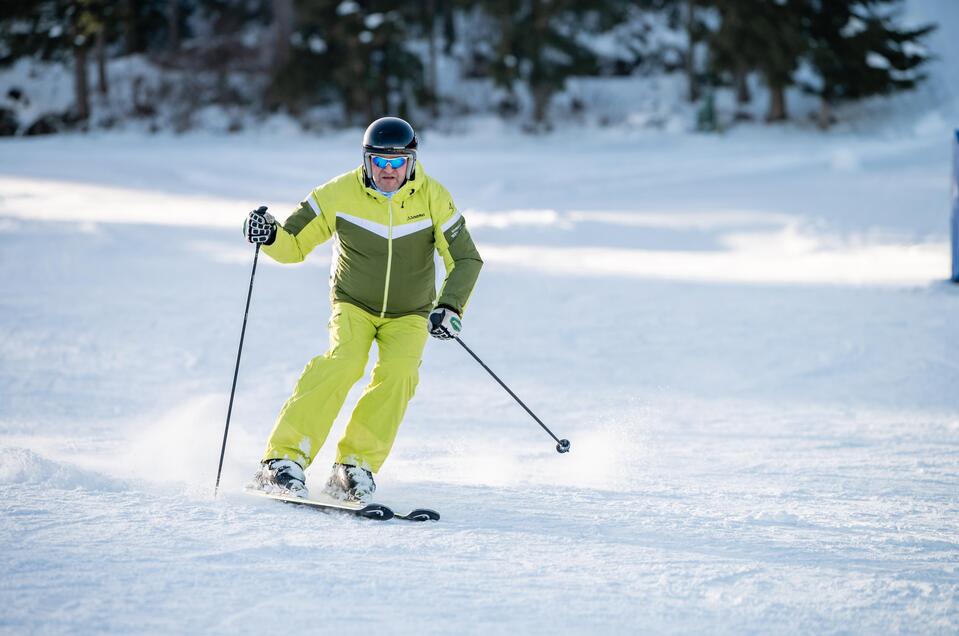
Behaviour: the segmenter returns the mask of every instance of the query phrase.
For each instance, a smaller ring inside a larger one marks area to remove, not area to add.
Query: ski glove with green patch
[[[255,210],[251,211],[244,223],[244,233],[249,243],[270,245],[276,240],[277,226],[274,217],[268,213],[266,206],[262,206]]]
[[[450,307],[443,305],[438,305],[430,314],[428,318],[428,329],[430,334],[439,339],[445,340],[457,337],[461,331],[462,326],[461,319],[457,313]]]

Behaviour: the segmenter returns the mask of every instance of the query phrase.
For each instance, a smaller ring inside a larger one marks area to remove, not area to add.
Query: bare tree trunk
[[[688,83],[688,98],[690,102],[696,102],[700,97],[700,88],[696,74],[695,49],[698,39],[696,31],[696,0],[687,0],[686,28],[688,40],[688,47],[686,57],[686,71]]]
[[[95,41],[95,52],[98,75],[98,90],[101,95],[107,96],[109,92],[109,87],[108,82],[105,49],[105,31],[102,27],[97,33]]]
[[[138,0],[124,0],[123,10],[123,21],[125,52],[128,55],[139,52],[140,44],[139,40],[137,14],[138,12]]]
[[[439,101],[438,80],[438,59],[436,37],[436,0],[428,0],[427,5],[427,22],[429,33],[428,39],[429,53],[429,85],[431,96],[431,114],[434,121],[438,116]]]
[[[75,115],[80,120],[87,120],[90,114],[89,101],[89,90],[87,74],[87,49],[84,43],[78,46],[74,46],[74,60]]]
[[[552,89],[545,85],[532,86],[533,105],[534,109],[533,118],[538,128],[544,128],[549,129],[547,118],[549,104],[552,96]]]
[[[175,53],[179,50],[180,40],[180,31],[179,27],[180,19],[180,13],[179,0],[168,0],[167,5],[167,18],[169,34],[169,51],[171,55]]]
[[[822,130],[828,130],[835,121],[832,112],[832,107],[830,102],[827,98],[823,97],[820,102],[820,109],[817,115],[817,125]]]
[[[289,61],[291,56],[290,41],[294,26],[294,9],[293,0],[273,0],[272,4],[275,33],[272,63],[272,71],[275,76]]]
[[[532,23],[535,34],[535,43],[531,58],[533,69],[530,79],[530,86],[532,93],[534,110],[533,115],[534,122],[538,130],[548,130],[550,126],[548,119],[548,109],[554,90],[537,71],[545,66],[543,58],[543,45],[547,40],[549,28],[550,9],[546,6],[547,2],[543,0],[533,0],[535,15]],[[538,75],[540,81],[535,81]]]
[[[736,65],[735,75],[736,97],[738,105],[742,106],[751,102],[751,95],[748,84],[748,70],[745,64],[741,61]]]
[[[456,29],[455,25],[454,12],[449,3],[443,3],[443,22],[442,24],[444,40],[444,52],[449,56],[456,41]]]
[[[774,122],[785,121],[788,117],[786,109],[785,92],[784,87],[780,86],[770,86],[770,96],[769,109],[766,118],[766,122]]]
[[[748,83],[748,68],[745,62],[741,60],[736,63],[734,74],[734,82],[736,93],[736,110],[734,117],[734,121],[750,121],[754,118],[747,107],[751,100],[751,94]]]
[[[499,34],[496,54],[499,59],[504,60],[508,57],[515,58],[512,54],[511,43],[511,39],[513,27],[513,23],[510,15],[503,13],[500,17],[498,28]]]

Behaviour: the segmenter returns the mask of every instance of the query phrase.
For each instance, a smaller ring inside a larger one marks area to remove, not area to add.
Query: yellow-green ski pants
[[[280,458],[293,460],[305,468],[310,464],[324,443],[350,389],[363,375],[373,341],[377,342],[379,354],[370,382],[357,404],[337,449],[337,462],[363,466],[376,473],[389,454],[409,401],[413,397],[418,381],[418,371],[428,334],[426,318],[415,314],[396,318],[381,318],[347,303],[335,303],[329,324],[330,348],[325,354],[310,361],[280,412],[267,444],[264,460]]]

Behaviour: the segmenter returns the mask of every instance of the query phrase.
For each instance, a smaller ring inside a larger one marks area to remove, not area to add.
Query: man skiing
[[[281,227],[263,207],[250,213],[243,227],[248,241],[262,244],[262,250],[279,263],[301,263],[313,248],[333,237],[334,253],[330,282],[332,311],[329,323],[329,350],[311,360],[279,413],[253,484],[258,489],[307,497],[304,472],[321,448],[351,387],[362,377],[374,339],[379,349],[371,380],[357,404],[337,449],[337,458],[324,490],[342,500],[369,501],[376,487],[373,478],[389,454],[408,403],[414,394],[427,334],[446,340],[460,333],[462,314],[483,263],[446,188],[427,175],[417,160],[417,138],[411,125],[399,118],[386,117],[376,120],[364,131],[362,165],[313,190]],[[433,251],[440,253],[446,268],[445,281],[437,300]]]

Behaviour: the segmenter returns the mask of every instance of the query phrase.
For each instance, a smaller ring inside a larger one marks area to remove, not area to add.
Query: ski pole
[[[214,497],[217,497],[218,488],[220,481],[227,439],[235,393],[240,362],[252,292],[259,251],[262,244],[257,243],[255,247],[255,252],[248,294],[236,361],[235,371],[232,386],[221,451],[214,493]]]
[[[558,453],[567,453],[570,449],[570,442],[565,439],[559,439],[522,401],[460,338],[455,336],[455,340],[486,370],[510,395],[519,405],[523,407],[530,416],[557,442],[556,449]]]

